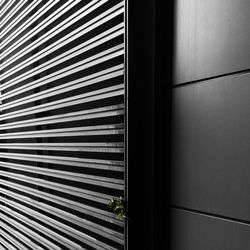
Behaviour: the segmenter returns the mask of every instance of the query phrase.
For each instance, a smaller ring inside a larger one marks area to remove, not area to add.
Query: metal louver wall
[[[118,0],[21,0],[1,0],[0,5],[0,50],[1,66],[0,85],[0,204],[0,249],[124,249],[124,221],[120,220],[108,210],[107,204],[110,198],[124,196],[124,52],[124,1]]]

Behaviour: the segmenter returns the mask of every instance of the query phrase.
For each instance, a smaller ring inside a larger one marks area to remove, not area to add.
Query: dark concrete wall
[[[250,75],[249,71],[250,63],[250,2],[246,0],[232,1],[220,0],[194,0],[190,1],[178,0],[175,7],[175,39],[174,62],[173,113],[172,188],[171,198],[172,212],[172,250],[198,250],[203,249],[210,250],[219,249],[217,250],[249,249],[250,223]]]

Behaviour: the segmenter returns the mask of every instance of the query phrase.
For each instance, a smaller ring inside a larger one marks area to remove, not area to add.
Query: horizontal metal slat
[[[15,229],[11,227],[2,221],[1,220],[1,225],[0,227],[4,229],[8,232],[10,236],[12,235],[18,238],[18,240],[22,242],[28,246],[38,250],[42,250],[42,248],[36,244],[27,237],[22,234]],[[60,248],[56,248],[56,245],[54,249],[62,250]],[[25,250],[29,248],[23,247],[23,250]],[[1,232],[3,232],[2,229]]]
[[[69,226],[49,217],[41,213],[31,209],[11,200],[4,198],[0,196],[0,201],[1,201],[22,212],[46,224],[51,227],[56,229],[76,239],[76,240],[80,240],[86,244],[100,250],[106,249],[115,250],[117,249],[95,238],[77,230],[72,227]]]
[[[10,29],[14,27],[25,15],[27,13],[32,10],[35,6],[41,2],[43,0],[39,0],[35,2],[31,4],[30,4],[25,8],[19,14],[15,16],[11,22],[7,23],[6,27],[3,30],[2,28],[2,32],[6,30],[6,29]],[[15,10],[12,14],[12,15],[8,17],[6,16],[0,20],[0,29],[15,13],[16,15],[17,9],[15,9]],[[23,0],[25,1],[21,1],[19,7],[23,7],[28,0]],[[0,4],[1,6],[1,2]]]
[[[0,49],[2,49],[9,43],[14,39],[21,33],[30,25],[36,21],[37,19],[43,15],[52,7],[61,0],[54,0],[56,1],[50,0],[45,4],[45,5],[40,8],[34,15],[28,18],[25,22],[20,25],[5,39],[4,40],[0,46]],[[16,44],[18,44],[18,41],[15,42],[15,43],[8,48],[4,50],[3,54]],[[2,38],[4,34],[5,34],[6,30],[2,32],[4,33],[0,35],[0,38]],[[27,33],[23,35],[24,39],[27,34]],[[54,14],[53,12],[52,16]],[[31,31],[27,32],[30,33],[30,32]],[[73,0],[69,0],[71,1]],[[78,1],[80,0],[76,0]]]
[[[99,193],[94,191],[86,190],[70,186],[49,181],[38,178],[34,178],[19,174],[16,174],[4,171],[0,171],[0,176],[4,176],[10,178],[36,185],[61,192],[72,195],[82,198],[105,204],[107,204],[112,197],[111,195],[107,195],[103,193]]]
[[[21,1],[17,4],[15,6],[5,17],[0,20],[0,28],[12,17],[18,12],[18,10],[26,4],[28,0],[25,0]],[[6,28],[5,26],[4,30],[3,28],[2,31],[0,35],[1,36],[8,26],[8,24]],[[16,19],[15,17],[14,20],[12,22],[13,24],[15,19],[16,21]],[[1,2],[0,5],[2,4]],[[37,2],[39,2],[38,0]]]
[[[8,249],[4,246],[4,245],[0,243],[1,248],[4,250],[10,250]]]
[[[97,73],[90,76],[81,78],[74,81],[63,84],[53,88],[48,89],[44,91],[26,96],[22,98],[17,99],[11,102],[6,103],[1,105],[1,111],[3,111],[7,109],[12,108],[32,102],[51,97],[71,91],[85,87],[96,84],[103,81],[109,80],[113,78],[118,77],[123,75],[123,69],[122,69],[118,71],[112,71],[115,67],[112,68],[107,70],[105,70],[103,76],[100,72],[100,75],[102,76],[96,77]],[[110,73],[104,74],[107,72],[112,72]],[[90,80],[85,80],[88,79]]]
[[[96,41],[93,39],[95,41],[88,40],[85,44],[83,43],[77,47],[76,47],[65,53],[53,58],[53,59],[49,60],[42,64],[28,71],[27,71],[20,75],[7,82],[6,84],[2,84],[2,89],[3,89],[18,83],[18,82],[23,81],[41,73],[64,62],[71,59],[96,47],[110,40],[123,34],[123,30],[118,30],[110,35],[106,36],[103,38]]]
[[[31,233],[31,230],[22,226],[21,224],[16,223],[11,226],[14,226],[16,228],[13,228],[4,223],[3,220],[8,223],[10,223],[14,221],[10,219],[8,219],[8,217],[2,215],[0,218],[1,224],[4,229],[9,230],[7,231],[13,235],[17,232],[17,234],[22,242],[27,243],[29,247],[33,247],[33,249],[39,250],[43,250],[45,249],[39,246],[41,244],[45,245],[48,249],[53,250],[63,250],[55,245],[53,247],[48,244],[46,243],[48,242],[44,242],[43,239],[39,234]],[[31,236],[39,235],[38,236],[36,241],[39,243],[36,243],[30,240],[23,234],[18,233],[17,230],[18,229],[22,229],[23,231],[23,233],[25,233],[28,235],[29,232]],[[16,225],[16,224],[20,226],[19,227],[17,226]],[[4,212],[6,212],[5,210]],[[27,233],[26,231],[27,229]],[[9,250],[8,248],[7,250]]]
[[[108,208],[108,203],[112,197],[124,196],[124,121],[124,95],[125,91],[124,76],[124,56],[125,50],[124,41],[124,1],[93,0],[79,3],[80,8],[74,7],[77,1],[58,2],[55,9],[55,1],[47,0],[43,3],[38,1],[24,2],[25,0],[15,2],[5,14],[1,33],[3,50],[1,54],[0,99],[0,152],[0,180],[0,235],[7,243],[20,250],[37,249],[64,250],[89,249],[110,249],[117,250],[123,247],[125,238],[124,233],[125,221],[118,219]],[[70,44],[74,44],[68,51],[62,49]],[[65,19],[60,18],[65,14]]]
[[[123,64],[119,64],[117,65],[98,72],[82,77],[79,78],[75,80],[67,82],[58,86],[49,89],[50,92],[56,91],[70,87],[73,88],[74,85],[79,84],[83,84],[83,86],[85,86],[84,84],[88,85],[89,81],[93,81],[90,84],[98,78],[101,82],[104,77],[104,80],[109,78],[111,73],[112,73],[114,77],[120,75],[122,70],[124,69],[124,65]],[[29,98],[31,96],[25,96],[27,97],[22,97],[16,100],[11,101],[1,105],[1,107],[5,107],[16,103],[19,101],[23,101]],[[34,84],[32,88],[38,88],[49,82],[44,81],[46,82],[41,85],[40,86],[41,83],[37,82],[39,83],[35,85]],[[42,91],[42,92],[34,94],[31,95],[32,98],[43,94],[48,92],[46,92]]]
[[[48,103],[35,106],[21,110],[15,111],[5,114],[0,115],[0,118],[2,121],[7,119],[20,117],[23,116],[27,115],[36,114],[42,112],[63,108],[75,105],[92,102],[94,101],[101,100],[108,98],[120,96],[124,94],[124,86],[125,85],[121,84],[116,86],[110,87],[95,91],[84,94],[78,95],[70,98],[66,98],[56,101]]]
[[[17,72],[31,64],[48,55],[52,53],[62,47],[66,45],[74,40],[87,33],[113,18],[121,13],[121,11],[117,11],[112,14],[113,15],[108,15],[107,17],[96,22],[84,29],[80,32],[78,32],[74,35],[69,36],[67,40],[65,36],[45,48],[34,55],[29,57],[25,60],[22,61],[18,64],[2,74],[0,77],[0,81],[11,75]],[[124,23],[121,23],[111,28],[88,40],[83,44],[78,47],[80,48],[89,44],[96,40],[98,40],[102,37],[104,37],[116,31],[124,28]],[[70,54],[77,49],[74,46],[72,49],[61,54],[59,58],[64,57],[69,54]],[[74,31],[70,33],[74,34],[76,32]],[[60,43],[58,41],[62,40]],[[5,65],[6,66],[9,64]]]
[[[0,237],[0,243],[6,247],[7,249],[8,250],[19,250],[17,248],[12,245],[1,236]]]
[[[95,180],[99,180],[104,182],[122,184],[124,180],[118,179],[105,177],[94,175],[85,174],[77,173],[69,171],[64,171],[52,169],[44,168],[37,167],[20,164],[17,164],[5,162],[0,161],[1,167],[6,167],[12,169],[17,169],[22,171],[34,173],[47,175],[50,176],[62,176],[61,178],[72,180],[85,179]]]
[[[40,118],[29,119],[5,124],[0,124],[0,131],[2,130],[6,130],[16,128],[20,128],[33,126],[49,124],[61,123],[73,121],[80,121],[91,119],[101,118],[115,116],[124,115],[123,104],[119,105],[109,106],[100,108],[85,110],[77,112],[72,112],[58,115],[48,116]]]
[[[99,176],[85,174],[81,174],[68,171],[52,170],[53,169],[34,167],[25,165],[17,164],[8,165],[1,162],[1,167],[6,167],[11,169],[20,170],[26,172],[37,174],[40,174],[51,177],[55,177],[67,180],[79,182],[89,184],[111,188],[121,190],[123,190],[124,181],[120,179],[111,178]]]
[[[8,3],[3,7],[5,8],[0,9],[0,16],[3,16],[4,14],[11,6],[15,1],[16,0],[9,0]]]
[[[41,155],[24,154],[10,153],[0,153],[1,158],[22,160],[39,162],[70,166],[86,168],[95,169],[107,170],[116,171],[122,171],[125,169],[122,167],[123,163],[123,162],[119,161],[103,160],[86,158],[68,157],[57,156]]]
[[[124,134],[124,129],[119,125],[100,125],[102,126],[82,127],[73,128],[57,129],[41,130],[24,132],[10,133],[0,134],[0,140],[3,139],[11,139],[30,138],[39,138],[60,137],[64,137],[83,136],[104,135]]]
[[[97,224],[69,213],[65,211],[46,204],[27,197],[26,196],[17,194],[11,191],[10,191],[0,188],[0,192],[1,194],[10,196],[15,199],[34,207],[40,210],[44,211],[62,219],[63,219],[71,223],[84,228],[91,231],[104,237],[108,237],[113,240],[120,244],[124,244],[124,235],[116,231],[109,229],[106,227]]]
[[[28,248],[18,241],[13,237],[9,234],[8,234],[0,228],[0,235],[6,239],[10,242],[16,247],[19,249],[24,250],[28,250]],[[0,223],[1,225],[2,223],[2,222]],[[0,241],[1,243],[1,239]],[[39,250],[39,247],[38,248]]]
[[[15,89],[6,93],[1,95],[1,101],[14,96],[35,88],[39,86],[37,83],[40,83],[40,86],[44,85],[48,83],[59,79],[69,75],[72,74],[76,73],[80,71],[96,65],[122,55],[124,52],[123,47],[124,49],[124,44],[122,44],[109,49],[104,51],[86,59],[74,64],[55,72],[39,79],[31,82]],[[0,86],[0,91],[4,90],[6,88]],[[13,85],[17,83],[12,83],[12,85]]]
[[[55,195],[35,189],[19,184],[10,181],[2,180],[1,181],[1,185],[20,191],[29,195],[35,196],[66,208],[69,208],[76,211],[99,219],[119,226],[124,227],[124,221],[120,221],[122,220],[116,218],[116,216],[112,213],[108,211],[99,209],[88,205],[71,200]]]
[[[2,121],[8,119],[20,117],[28,115],[35,114],[43,112],[47,112],[52,110],[59,109],[67,107],[81,104],[88,103],[113,97],[121,96],[124,94],[124,90],[123,83],[119,85],[99,90],[76,96],[69,98],[61,99],[61,100],[35,106],[21,110],[16,111],[1,115],[0,114],[0,118]]]
[[[47,40],[49,35],[53,34],[53,36],[59,33],[81,19],[82,18],[106,2],[108,1],[106,0],[94,0],[89,3],[59,24],[51,29],[46,33],[38,38],[35,42],[36,43],[37,43],[45,37],[47,37]],[[59,8],[56,12],[60,9],[59,13],[50,19],[46,19],[42,21],[43,26],[39,25],[39,28],[34,30],[30,30],[21,41],[18,41],[14,43],[14,44],[4,51],[0,57],[2,59],[4,58],[10,53],[16,49],[21,45],[47,26],[55,20],[64,13],[64,9]],[[72,2],[74,6],[76,2],[81,0],[77,0]],[[26,47],[28,47],[32,45],[31,43],[30,45]],[[4,47],[0,45],[0,48]],[[52,15],[56,13],[54,12]],[[22,51],[21,49],[19,53]],[[67,6],[66,9],[68,8]]]
[[[32,29],[25,33],[20,39],[16,39],[16,40],[10,47],[3,51],[3,59],[6,52],[8,55],[8,51],[12,52],[15,49],[30,39],[41,30],[42,26],[44,28],[51,23],[58,17],[63,14],[68,10],[75,5],[81,1],[79,0],[69,0],[63,5],[55,11],[48,17]],[[6,39],[4,41],[0,46],[0,49],[4,48],[4,47],[14,39],[28,27],[31,25],[41,17],[51,8],[59,2],[61,1],[59,0],[49,0],[45,5],[40,8],[37,12],[23,23]],[[59,12],[59,15],[55,15],[58,14]]]
[[[46,56],[46,51],[52,49],[57,49],[76,39],[80,36],[101,25],[109,20],[115,16],[117,12],[113,12],[116,10],[120,8],[122,6],[118,5],[117,5],[110,9],[109,9],[103,13],[92,19],[78,28],[73,30],[72,31],[50,45],[46,48],[39,52],[30,59],[35,59],[37,55],[39,59],[39,56],[45,54]],[[53,37],[53,33],[43,39],[40,39],[39,42],[36,41],[32,43],[23,49],[19,51],[14,55],[6,58],[6,60],[1,64],[1,68],[3,69],[26,54],[30,52],[47,41],[49,39]]]
[[[0,210],[6,213],[15,218],[17,219],[15,220],[1,213],[0,214],[0,218],[10,224],[17,229],[21,230],[27,235],[28,235],[32,236],[35,240],[48,248],[52,250],[56,249],[57,250],[61,250],[63,249],[54,244],[49,240],[37,233],[32,230],[31,230],[27,227],[30,227],[36,230],[40,230],[40,232],[50,238],[51,238],[60,244],[63,244],[63,246],[67,247],[72,250],[80,249],[84,249],[85,248],[81,248],[81,246],[70,240],[40,224],[27,218],[28,217],[24,216],[5,206],[0,205]],[[26,225],[24,225],[17,221],[21,221]]]
[[[54,106],[51,106],[51,108],[42,108],[24,112],[20,114],[12,114],[7,117],[3,117],[6,119],[10,118],[19,117],[24,115],[35,114],[40,112],[52,110],[58,108],[67,107],[67,103],[69,107],[69,105],[73,105],[85,103],[94,101],[106,98],[111,97],[119,96],[123,94],[123,90],[117,90],[119,91],[115,91],[102,94],[98,95],[94,95],[93,97],[89,97],[82,99],[74,101],[68,102]],[[3,118],[2,120],[4,120]]]
[[[35,18],[35,22],[37,18],[36,19],[36,15],[42,12],[49,4],[52,3],[52,0],[51,0],[47,3],[31,17],[22,24],[20,25],[15,29],[12,29],[27,16],[27,13],[35,9],[42,1],[43,0],[39,0],[30,4],[13,20],[4,28],[0,34],[0,39],[2,39],[10,30],[14,31],[8,35],[10,36],[3,40],[3,44],[7,43],[5,42],[14,37],[12,36],[16,37],[16,35],[14,35],[23,31],[25,26],[27,27],[28,22],[34,18]],[[5,22],[7,21],[6,19]],[[23,28],[22,30],[20,29]],[[25,2],[27,2],[26,0]],[[58,0],[57,1],[58,3]]]
[[[81,152],[92,152],[113,153],[123,153],[124,151],[124,144],[122,143],[0,143],[0,148],[5,149],[16,149],[35,150],[56,151],[68,151],[68,152],[72,151]]]

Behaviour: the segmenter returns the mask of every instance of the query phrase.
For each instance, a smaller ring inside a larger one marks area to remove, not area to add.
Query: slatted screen
[[[0,5],[0,56],[1,60],[0,91],[0,220],[0,249],[73,249],[124,249],[124,222],[110,212],[107,205],[112,197],[124,197],[124,0],[1,0]]]

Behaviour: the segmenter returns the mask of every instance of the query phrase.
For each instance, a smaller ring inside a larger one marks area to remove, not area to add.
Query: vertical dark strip
[[[173,23],[173,1],[156,1],[156,38],[155,61],[155,108],[154,106],[155,114],[155,159],[154,163],[155,183],[154,195],[155,205],[154,213],[155,223],[154,238],[155,244],[154,249],[168,249],[169,235],[169,210],[170,170],[170,144],[171,132],[170,128],[171,120],[171,97],[172,75],[172,71]]]
[[[128,27],[128,42],[129,46],[128,57],[128,66],[129,74],[128,78],[129,110],[128,117],[129,121],[128,128],[128,137],[129,142],[128,149],[129,159],[128,157],[129,175],[128,183],[129,203],[129,222],[128,245],[128,249],[154,249],[154,241],[153,237],[154,233],[154,109],[155,95],[154,91],[155,79],[155,2],[151,0],[147,0],[142,2],[134,1],[129,1],[128,18],[129,18]]]
[[[128,167],[129,177],[128,181],[129,207],[129,217],[128,246],[132,249],[167,249],[169,238],[169,205],[170,147],[170,123],[172,72],[172,33],[173,5],[172,1],[165,2],[161,1],[153,1],[147,0],[142,4],[135,1],[129,1],[128,16],[128,94],[128,105],[129,109],[128,116],[129,120],[128,129]]]

